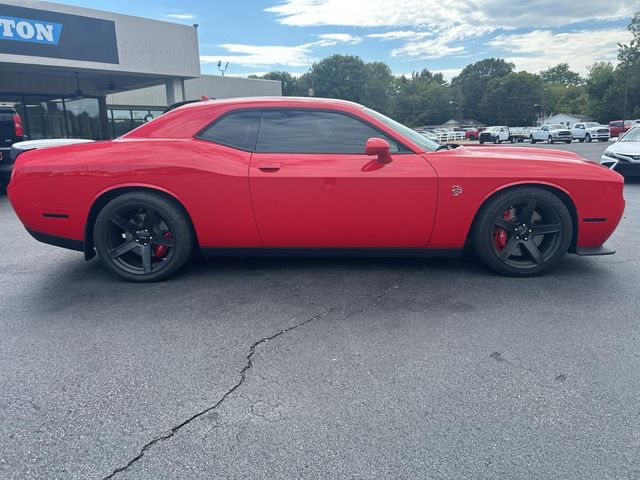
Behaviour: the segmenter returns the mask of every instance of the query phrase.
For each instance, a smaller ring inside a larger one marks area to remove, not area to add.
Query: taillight
[[[14,114],[13,116],[14,128],[14,132],[16,137],[23,137],[24,135],[24,130],[21,122],[21,118],[18,114]]]

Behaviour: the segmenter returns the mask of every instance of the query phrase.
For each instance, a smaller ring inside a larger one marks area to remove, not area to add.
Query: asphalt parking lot
[[[182,273],[163,283],[148,285],[125,284],[110,275],[95,261],[84,263],[80,254],[37,243],[22,228],[4,196],[0,198],[0,303],[0,479],[185,478],[280,478],[589,479],[640,478],[640,317],[638,310],[640,211],[640,184],[626,185],[626,215],[610,243],[618,254],[606,257],[566,257],[559,269],[543,278],[515,279],[492,275],[470,255],[455,260],[323,259],[238,259],[194,261]],[[535,145],[535,148],[569,148],[595,161],[607,144]]]

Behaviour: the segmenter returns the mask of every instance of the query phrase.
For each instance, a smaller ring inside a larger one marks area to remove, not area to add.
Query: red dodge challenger
[[[603,246],[620,221],[624,210],[623,179],[619,174],[569,152],[537,148],[442,146],[377,112],[354,103],[329,99],[279,97],[204,101],[175,109],[115,140],[29,151],[18,156],[8,191],[14,209],[31,235],[42,242],[82,251],[88,260],[97,254],[106,268],[128,280],[145,282],[164,279],[182,267],[197,247],[209,254],[290,253],[360,254],[371,253],[438,256],[458,254],[469,243],[487,267],[510,276],[534,276],[553,268],[567,251],[581,255],[614,253]]]

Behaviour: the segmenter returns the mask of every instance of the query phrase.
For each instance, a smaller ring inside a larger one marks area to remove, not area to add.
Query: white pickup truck
[[[504,142],[508,142],[512,143],[516,142],[523,142],[527,135],[525,129],[519,128],[510,128],[506,126],[491,126],[481,132],[478,139],[480,144],[489,143],[493,143],[498,144]]]
[[[544,124],[540,129],[531,129],[529,137],[530,143],[534,144],[540,141],[545,141],[551,144],[555,142],[560,142],[571,143],[573,138],[571,130],[559,124]]]
[[[588,143],[596,139],[602,142],[608,141],[610,137],[610,131],[608,127],[595,122],[581,122],[573,125],[572,134],[574,139],[578,139],[581,143],[586,141]]]

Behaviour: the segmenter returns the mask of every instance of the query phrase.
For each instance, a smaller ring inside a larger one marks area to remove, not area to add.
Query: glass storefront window
[[[21,117],[26,139],[67,138],[76,138],[99,139],[103,138],[100,114],[100,104],[98,99],[93,97],[61,98],[39,95],[0,94],[0,103],[12,104]]]
[[[101,137],[101,127],[99,111],[99,104],[97,98],[77,98],[75,99],[65,99],[65,105],[68,129],[68,136],[72,138],[80,138],[97,139]]]
[[[49,99],[45,97],[29,96],[25,96],[25,102],[24,109],[26,112],[26,124],[28,128],[28,132],[29,139],[62,138],[67,137],[67,133],[66,120],[64,114],[64,107],[62,99]]]
[[[110,112],[110,118],[112,130],[112,134],[114,138],[116,138],[130,131],[133,127],[132,119],[130,110],[121,110],[111,109]]]

